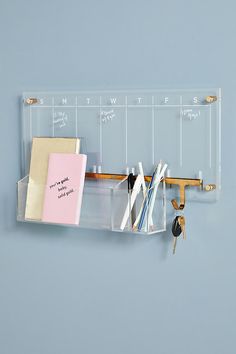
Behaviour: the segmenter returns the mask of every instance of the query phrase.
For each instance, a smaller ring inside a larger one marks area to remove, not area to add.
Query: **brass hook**
[[[175,198],[171,201],[174,208],[174,209],[179,210],[183,210],[185,206],[185,187],[188,186],[201,186],[202,184],[202,180],[200,179],[190,179],[178,178],[174,178],[166,177],[164,181],[168,184],[174,184],[179,186],[180,192],[180,203],[179,205]]]

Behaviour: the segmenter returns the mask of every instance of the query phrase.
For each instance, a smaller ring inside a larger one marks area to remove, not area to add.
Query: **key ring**
[[[174,213],[175,217],[179,217],[184,216],[184,210],[175,210],[175,215]]]

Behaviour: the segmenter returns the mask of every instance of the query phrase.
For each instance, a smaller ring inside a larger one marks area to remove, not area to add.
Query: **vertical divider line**
[[[210,103],[209,105],[209,167],[211,170],[212,166],[212,107]]]
[[[30,104],[30,130],[29,128],[30,132],[30,142],[32,142],[32,108]]]
[[[155,136],[154,131],[155,127],[154,112],[154,97],[152,94],[152,163],[154,167],[155,159]]]
[[[55,105],[54,95],[52,98],[52,136],[54,137],[55,132],[54,131],[54,122],[55,112],[54,103]]]
[[[30,146],[32,146],[32,108],[30,104],[29,109],[29,113],[30,117],[29,122],[29,128],[30,142]],[[30,161],[30,152],[28,149],[28,158],[27,169],[27,173],[29,172],[29,168],[30,164],[29,159]],[[25,151],[27,151],[27,145],[25,142]],[[23,162],[25,163],[25,169],[24,173],[26,173],[26,162]],[[26,153],[25,155],[25,161],[26,161]]]
[[[24,99],[23,97],[23,102],[21,112],[21,177],[24,176],[25,176],[26,172],[26,162],[25,164],[26,158],[26,153],[27,155],[26,146],[26,136],[27,136],[26,132],[25,115],[24,111],[25,109],[24,103]]]
[[[102,101],[102,96],[99,96],[99,119],[100,123],[99,136],[100,148],[99,146],[100,150],[100,162],[102,166],[103,155],[102,148],[103,148],[102,141],[102,122],[101,115],[102,111],[101,107]]]
[[[78,138],[78,106],[77,108],[78,104],[78,99],[76,95],[75,100],[75,106],[76,104],[75,109],[75,120],[76,118],[75,124],[76,134],[76,138]]]
[[[181,94],[180,99],[180,167],[184,166],[183,165],[183,114],[182,110],[183,98]]]
[[[221,133],[222,135],[221,128],[221,88],[219,88],[218,97],[219,95],[219,102],[217,111],[218,115],[218,122],[217,126],[218,130],[218,144],[219,146],[217,150],[218,154],[217,159],[218,159],[219,169],[218,174],[219,172],[218,180],[219,190],[221,190],[221,153],[222,155],[221,146]]]
[[[128,145],[127,147],[128,143],[128,98],[126,94],[125,99],[125,160],[126,166],[124,167],[127,167],[128,163]]]

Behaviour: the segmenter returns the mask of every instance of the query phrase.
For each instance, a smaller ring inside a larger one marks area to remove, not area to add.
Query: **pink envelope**
[[[45,189],[44,204],[43,208],[42,221],[47,222],[65,224],[79,224],[82,199],[85,175],[87,156],[82,154],[64,153],[51,153],[49,156],[47,183]]]

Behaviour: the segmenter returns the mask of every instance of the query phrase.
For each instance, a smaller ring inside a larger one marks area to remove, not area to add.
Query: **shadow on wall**
[[[42,239],[52,242],[56,242],[59,240],[70,244],[76,247],[79,245],[93,244],[101,246],[106,244],[106,247],[113,246],[125,248],[129,247],[131,249],[141,243],[152,243],[152,246],[156,248],[157,256],[164,260],[170,255],[172,239],[171,232],[171,224],[166,226],[168,231],[151,236],[152,235],[147,236],[141,235],[108,231],[100,230],[89,230],[80,228],[59,226],[57,225],[44,225],[36,223],[26,222],[19,222],[12,218],[8,219],[10,214],[9,210],[9,204],[6,208],[3,229],[9,233],[19,231],[20,237],[32,239],[30,241],[37,239],[37,240]]]

